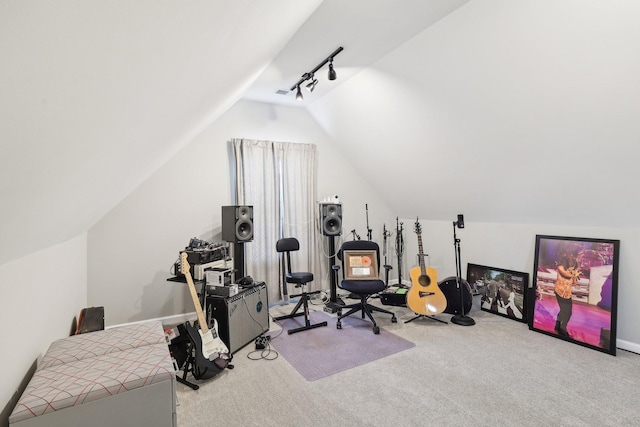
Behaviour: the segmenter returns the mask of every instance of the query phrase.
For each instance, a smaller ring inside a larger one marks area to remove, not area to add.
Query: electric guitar
[[[437,271],[431,267],[425,267],[425,264],[420,223],[416,219],[415,230],[418,239],[419,255],[419,265],[411,269],[410,274],[412,285],[407,294],[407,306],[413,311],[418,314],[428,316],[442,313],[447,308],[447,301],[445,295],[439,287],[437,281]]]
[[[216,319],[213,319],[214,325],[212,329],[208,328],[190,272],[190,266],[187,260],[187,255],[185,251],[180,254],[181,270],[187,281],[198,320],[198,328],[194,327],[188,322],[185,323],[185,328],[193,343],[195,356],[194,367],[194,376],[198,379],[204,379],[212,377],[223,369],[227,367],[231,357],[228,349],[224,342],[219,338]]]

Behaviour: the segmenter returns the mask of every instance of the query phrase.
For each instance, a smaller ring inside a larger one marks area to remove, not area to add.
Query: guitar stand
[[[187,348],[188,356],[185,362],[183,369],[183,373],[182,377],[176,375],[176,380],[181,383],[189,387],[194,390],[198,390],[200,386],[191,382],[186,379],[189,372],[191,371],[192,373],[194,364],[193,345],[192,343],[189,343]]]
[[[405,324],[413,321],[419,318],[425,318],[429,319],[443,323],[447,324],[449,323],[445,321],[434,317],[433,316],[423,315],[418,315],[404,322]]]
[[[320,291],[314,291],[309,293],[305,292],[297,295],[291,295],[291,298],[300,297],[300,299],[290,314],[276,317],[273,319],[277,321],[281,320],[294,318],[300,316],[304,316],[305,320],[305,326],[300,327],[292,329],[290,329],[287,331],[289,335],[299,332],[323,326],[327,326],[327,321],[322,322],[314,324],[310,324],[309,314],[309,310],[308,306],[309,296],[315,294],[322,292]],[[298,312],[298,311],[302,305],[304,311]]]

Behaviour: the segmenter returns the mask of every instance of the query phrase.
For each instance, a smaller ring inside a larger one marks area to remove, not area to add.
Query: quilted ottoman
[[[125,425],[148,426],[176,426],[175,397],[175,372],[161,322],[152,321],[67,337],[56,341],[50,346],[9,418],[10,426],[22,427],[37,426],[120,426]]]

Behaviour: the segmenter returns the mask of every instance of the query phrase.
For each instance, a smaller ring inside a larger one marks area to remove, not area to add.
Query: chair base
[[[327,321],[322,322],[314,324],[311,324],[309,317],[309,310],[308,306],[309,296],[321,292],[319,291],[316,291],[308,293],[304,292],[298,295],[293,295],[290,297],[300,297],[300,299],[290,314],[276,317],[273,319],[277,321],[280,320],[289,319],[301,316],[304,316],[305,320],[305,324],[304,326],[287,330],[288,334],[292,334],[303,331],[323,326],[327,326]],[[298,311],[302,307],[304,311],[298,312]]]
[[[434,317],[432,316],[418,314],[414,317],[404,322],[405,324],[413,321],[420,318],[425,318],[443,323],[447,324],[449,323],[445,321]]]
[[[361,310],[363,319],[365,318],[365,314],[371,321],[373,325],[373,330],[374,334],[379,334],[380,329],[373,317],[372,312],[379,312],[392,315],[391,322],[393,323],[397,323],[397,319],[394,313],[376,306],[367,303],[368,296],[360,297],[361,301],[357,303],[352,304],[341,307],[341,310],[346,309],[350,310],[344,314],[339,313],[336,325],[337,329],[342,329],[341,319]]]

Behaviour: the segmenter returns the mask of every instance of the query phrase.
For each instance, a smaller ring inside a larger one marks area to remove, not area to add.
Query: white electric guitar
[[[199,371],[204,372],[210,370],[216,373],[227,366],[230,359],[229,350],[218,334],[217,322],[213,318],[213,328],[209,329],[203,313],[195,286],[190,273],[190,266],[187,260],[187,254],[183,251],[180,256],[181,266],[181,271],[184,275],[187,281],[198,320],[198,328],[191,326],[188,322],[184,325],[195,347],[195,366]]]

